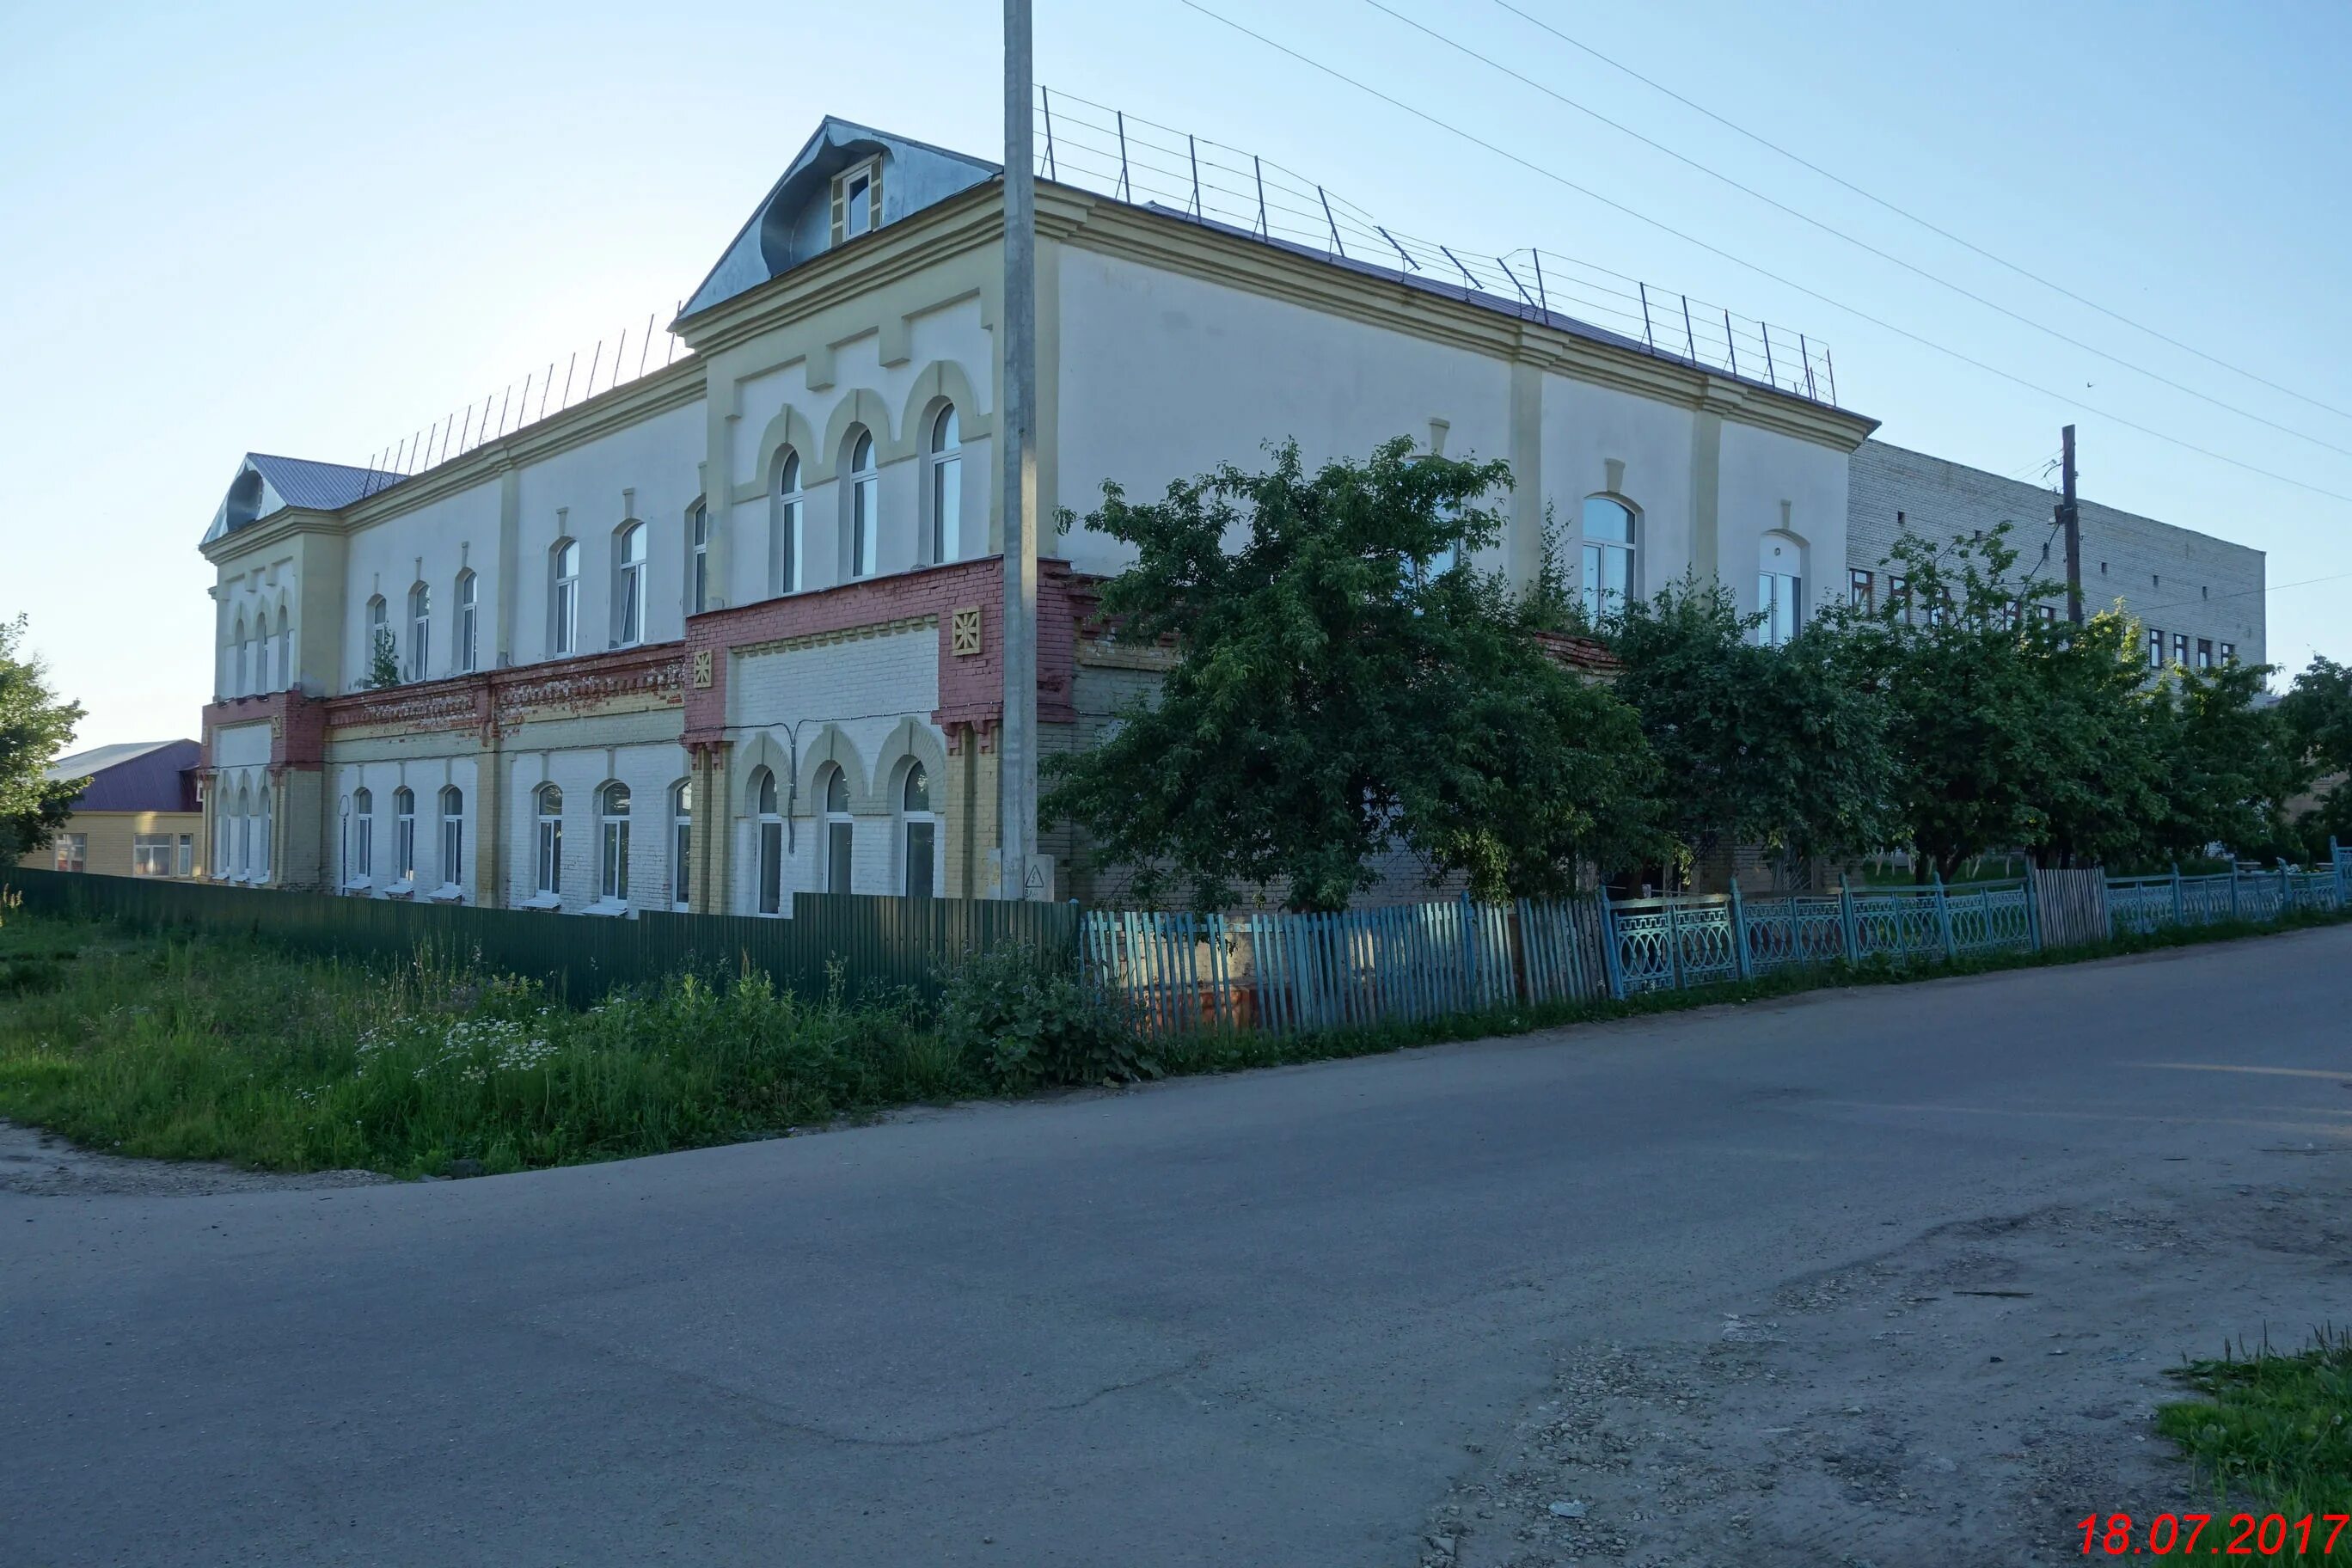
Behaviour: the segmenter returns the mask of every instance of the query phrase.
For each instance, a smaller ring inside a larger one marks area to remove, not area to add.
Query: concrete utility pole
[[[1036,649],[1037,555],[1035,233],[1032,112],[1032,40],[1030,0],[1004,0],[1004,78],[1003,390],[1002,394],[1003,614],[1001,630],[1004,689],[998,747],[1001,818],[1001,898],[1023,899],[1036,832]]]
[[[2067,584],[2068,620],[2078,626],[2084,619],[2082,591],[2081,550],[2075,454],[2075,427],[2070,424],[2063,428],[2062,466],[2063,491],[2056,520],[2064,531]]]

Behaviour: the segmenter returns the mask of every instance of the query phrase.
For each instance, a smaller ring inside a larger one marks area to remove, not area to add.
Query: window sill
[[[462,888],[454,884],[444,884],[426,895],[427,900],[437,902],[462,902],[464,896]]]
[[[413,882],[405,879],[388,885],[383,890],[385,897],[404,899],[413,897],[416,889]]]
[[[373,891],[373,883],[371,879],[363,877],[349,880],[342,885],[342,890],[347,893],[368,893]]]
[[[586,915],[608,918],[627,918],[632,912],[632,908],[625,900],[600,899],[587,906],[582,912]]]
[[[544,910],[559,910],[562,906],[560,894],[541,892],[523,900],[516,906],[520,909]]]

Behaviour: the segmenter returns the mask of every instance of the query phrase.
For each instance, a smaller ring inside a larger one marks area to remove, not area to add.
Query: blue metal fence
[[[1287,1033],[1367,1026],[1535,1005],[1632,996],[1741,980],[1795,966],[1878,961],[1898,964],[2037,951],[2068,942],[2226,921],[2275,920],[2284,911],[2352,910],[2352,851],[2333,846],[2326,868],[2188,877],[2102,878],[2095,872],[2042,873],[2053,909],[2044,911],[2032,879],[1855,889],[1748,899],[1743,893],[1615,900],[1603,893],[1559,901],[1484,906],[1465,899],[1337,913],[1223,916],[1097,910],[1084,915],[1080,954],[1092,981],[1124,994],[1153,1033],[1230,1027]]]

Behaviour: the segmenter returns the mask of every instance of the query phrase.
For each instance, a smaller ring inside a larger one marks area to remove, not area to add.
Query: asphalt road
[[[0,1563],[1411,1564],[1429,1504],[1534,1394],[1562,1346],[1615,1336],[1703,1335],[1722,1303],[1949,1221],[2107,1194],[2265,1147],[2343,1145],[2352,1066],[2352,930],[2332,929],[2128,961],[1844,993],[1116,1094],[935,1112],[877,1128],[472,1183],[170,1196],[0,1197]]]

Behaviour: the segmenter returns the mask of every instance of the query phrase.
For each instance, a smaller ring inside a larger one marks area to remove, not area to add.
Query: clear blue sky
[[[697,282],[821,114],[831,111],[986,155],[1000,146],[997,6],[915,0],[875,13],[800,3],[645,5],[39,7],[16,3],[0,23],[0,449],[11,489],[0,536],[0,616],[31,614],[31,642],[89,711],[84,743],[194,733],[208,683],[208,571],[194,545],[247,449],[354,461],[516,377],[673,304]],[[2129,420],[2349,496],[2352,421],[2208,365],[1955,248],[1629,80],[1485,0],[1387,2],[1703,163],[2007,305],[2326,444],[2297,439],[2053,342],[1718,184],[1353,0],[1202,3],[1627,205],[1832,297],[2067,395],[2045,397],[1948,359],[1553,184],[1255,43],[1174,0],[1037,0],[1037,70],[1043,82],[1277,160],[1410,232],[1492,253],[1538,244],[1821,336],[1834,347],[1842,401],[1885,420],[1885,438],[2003,472],[2035,473],[2069,418],[2080,426],[2086,495],[2267,550],[2273,585],[2352,573],[2352,506],[2167,445],[2116,423]],[[1996,0],[1929,25],[1883,3],[1514,0],[1564,31],[1881,195],[2117,310],[2316,400],[2352,411],[2352,193],[2347,190],[2352,12],[2328,0],[2231,7],[2099,0],[2057,7]],[[2270,655],[2292,671],[2316,652],[2352,658],[2351,577],[2271,594]]]

